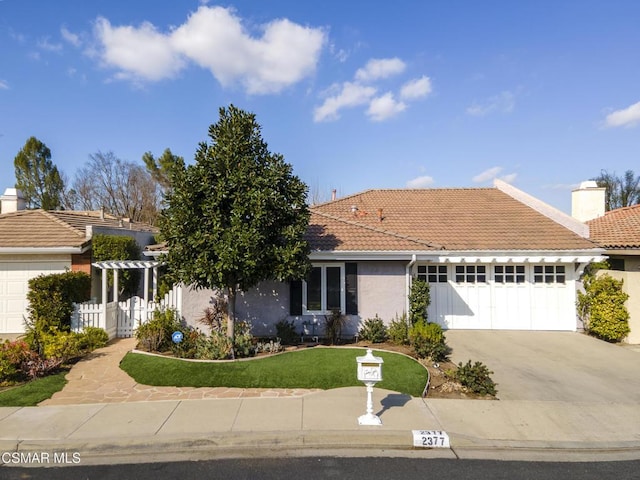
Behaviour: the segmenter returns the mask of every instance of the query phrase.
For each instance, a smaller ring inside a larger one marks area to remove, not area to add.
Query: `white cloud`
[[[314,110],[314,121],[319,122],[327,120],[334,120],[339,118],[339,110],[344,108],[367,104],[376,93],[376,89],[372,87],[350,82],[345,82],[337,94],[326,99],[322,105]]]
[[[38,39],[37,45],[39,48],[46,51],[55,52],[57,53],[62,51],[62,44],[59,43],[55,44],[50,42],[48,37],[46,37],[39,40]]]
[[[129,26],[119,27],[112,27],[109,21],[104,18],[98,18],[95,27],[95,33],[102,45],[101,60],[105,65],[114,67],[120,70],[115,77],[119,79],[157,81],[166,78],[173,77],[185,66],[185,62],[181,55],[172,48],[170,38],[157,31],[153,25],[147,22],[137,28]]]
[[[396,57],[395,58],[385,59],[372,59],[368,61],[364,68],[361,68],[356,71],[355,79],[361,82],[368,82],[389,77],[395,75],[402,73],[405,69],[406,65],[403,61]]]
[[[70,31],[65,27],[61,27],[61,34],[64,40],[76,47],[82,46],[81,45],[82,41],[81,43],[80,37],[76,34],[75,34]]]
[[[488,169],[473,177],[472,180],[475,183],[481,183],[496,178],[499,173],[503,170],[502,167],[497,166]]]
[[[373,99],[372,99],[366,113],[373,121],[382,121],[394,116],[406,109],[406,104],[400,101],[396,101],[391,92],[389,92],[381,96]]]
[[[409,188],[426,188],[434,184],[434,179],[430,176],[420,176],[406,182],[406,186]]]
[[[415,79],[408,82],[403,85],[400,91],[400,98],[407,100],[412,100],[422,98],[428,95],[432,90],[431,79],[427,76],[422,76],[421,78]]]
[[[4,80],[1,80],[0,78],[0,89],[7,90],[9,89],[9,87],[8,83]]]
[[[501,180],[509,184],[514,182],[517,177],[517,173],[512,173],[500,177]]]
[[[640,101],[626,108],[615,111],[606,116],[605,122],[607,127],[630,127],[634,126],[640,122]]]
[[[128,26],[112,27],[108,20],[100,17],[96,23],[96,36],[101,45],[100,57],[104,64],[119,70],[117,78],[154,81],[173,77],[185,67],[189,60],[209,70],[223,86],[229,86],[237,82],[241,83],[249,94],[276,93],[313,73],[326,38],[325,32],[321,29],[304,27],[284,19],[275,20],[262,26],[262,36],[255,37],[245,30],[240,19],[231,8],[200,6],[183,24],[167,33],[160,33],[153,24],[146,22],[138,27]]]
[[[508,113],[512,112],[515,107],[515,94],[509,91],[504,91],[499,94],[491,97],[481,103],[474,102],[466,111],[468,115],[477,116],[484,116],[495,112]]]

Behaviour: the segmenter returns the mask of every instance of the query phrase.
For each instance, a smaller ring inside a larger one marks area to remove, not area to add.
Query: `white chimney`
[[[582,222],[585,222],[603,216],[605,212],[605,196],[606,188],[602,187],[598,187],[596,181],[585,181],[580,184],[578,189],[572,191],[572,217]]]
[[[15,212],[20,210],[24,210],[26,206],[25,200],[21,191],[15,188],[7,188],[2,196],[0,196],[0,214]]]

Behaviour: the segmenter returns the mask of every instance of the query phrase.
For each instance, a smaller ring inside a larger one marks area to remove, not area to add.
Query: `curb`
[[[156,438],[142,437],[78,440],[0,440],[0,452],[36,453],[49,452],[65,452],[70,457],[77,452],[81,464],[88,465],[135,463],[146,463],[156,461],[176,461],[250,457],[255,458],[278,456],[381,456],[403,456],[421,458],[474,459],[589,462],[640,459],[640,442],[615,442],[611,443],[487,440],[451,434],[451,448],[424,449],[412,447],[412,431],[395,431],[363,432],[326,430],[322,431],[275,432],[247,432],[227,434],[198,435],[186,438],[181,436]],[[40,467],[45,465],[35,462],[6,462],[0,458],[0,466]]]

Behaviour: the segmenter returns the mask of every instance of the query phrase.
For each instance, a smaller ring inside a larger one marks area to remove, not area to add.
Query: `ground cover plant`
[[[38,378],[22,385],[0,391],[0,407],[9,406],[35,406],[39,403],[51,397],[55,393],[61,390],[67,382],[65,376],[69,369],[65,369],[43,378]]]
[[[316,347],[248,361],[222,362],[221,363],[189,362],[174,359],[131,353],[127,354],[121,363],[121,368],[139,383],[157,386],[175,386],[212,387],[219,386],[243,388],[309,388],[328,389],[363,385],[357,379],[357,368],[356,357],[364,355],[363,349],[343,348],[324,348]],[[384,359],[383,380],[377,387],[417,396],[421,396],[427,381],[427,372],[424,366],[406,356],[388,352],[373,352]]]

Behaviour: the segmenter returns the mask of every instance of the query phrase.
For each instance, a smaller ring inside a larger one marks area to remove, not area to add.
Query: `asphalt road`
[[[247,459],[103,466],[77,466],[58,468],[26,468],[0,467],[0,479],[92,480],[97,479],[121,480],[125,479],[146,480],[181,479],[256,479],[265,480],[295,478],[307,480],[325,479],[410,480],[438,479],[519,480],[602,480],[609,479],[624,480],[639,479],[640,461],[573,463],[535,462],[508,462],[502,461],[393,458],[374,457],[368,458],[327,458],[287,458]]]

